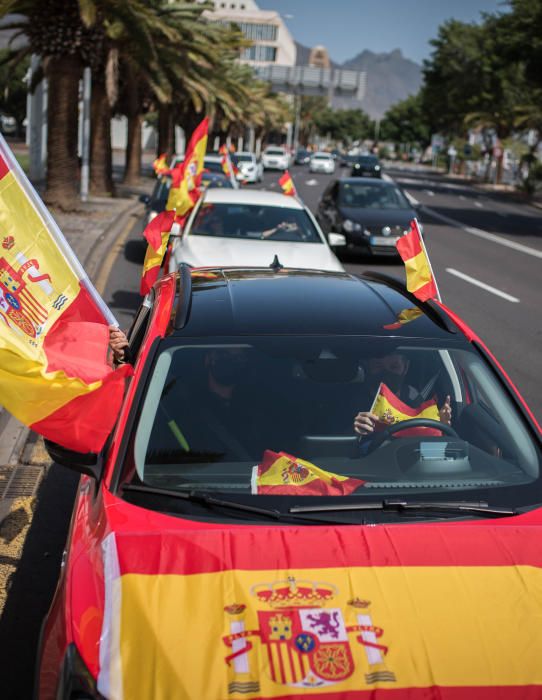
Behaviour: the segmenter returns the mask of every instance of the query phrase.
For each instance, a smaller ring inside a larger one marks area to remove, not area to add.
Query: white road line
[[[483,208],[483,204],[481,202],[477,201],[476,202],[475,200],[474,205],[479,208]]]
[[[465,201],[467,198],[463,195],[459,195],[459,199],[463,201]]]
[[[417,206],[421,203],[411,194],[411,193],[406,190],[403,190],[406,196],[412,205]]]
[[[542,258],[542,251],[507,239],[497,235],[475,228],[467,226],[461,222],[441,214],[429,207],[423,206],[424,210],[432,216],[447,224],[458,228],[470,234],[493,242],[537,258]]]
[[[474,278],[459,271],[452,268],[446,268],[447,272],[463,280],[481,288],[508,301],[515,303],[519,303],[519,299],[493,287]]]
[[[426,194],[432,197],[436,195],[435,194],[432,190],[424,190]]]

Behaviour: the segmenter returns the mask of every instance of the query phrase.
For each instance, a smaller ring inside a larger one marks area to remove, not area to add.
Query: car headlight
[[[351,233],[355,231],[361,231],[362,229],[362,225],[349,219],[346,219],[343,223],[343,228],[347,233]]]
[[[374,171],[380,171],[381,167],[378,165],[376,165],[374,169],[376,170]]]

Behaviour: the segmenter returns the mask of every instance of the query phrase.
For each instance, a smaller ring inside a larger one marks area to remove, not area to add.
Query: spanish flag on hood
[[[63,236],[16,162],[4,139],[0,137],[0,317],[0,399],[3,406],[20,421],[45,437],[70,449],[82,452],[99,452],[112,429],[122,402],[125,377],[133,371],[127,365],[115,370],[107,362],[109,339],[108,323],[104,315],[107,311]]]

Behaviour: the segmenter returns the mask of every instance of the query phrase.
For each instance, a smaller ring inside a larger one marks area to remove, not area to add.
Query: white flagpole
[[[20,186],[32,204],[38,215],[56,243],[75,274],[86,289],[100,310],[108,324],[118,326],[118,322],[95,288],[71,247],[52,216],[22,169],[3,136],[0,133],[0,154],[15,176]]]
[[[438,285],[431,263],[424,241],[423,237],[420,230],[419,225],[417,218],[414,218],[413,220],[420,242],[422,248],[425,254],[437,293],[437,298],[440,303],[442,301]]]

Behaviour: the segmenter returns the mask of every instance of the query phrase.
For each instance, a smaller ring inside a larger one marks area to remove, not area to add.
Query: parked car
[[[258,159],[254,153],[248,152],[236,152],[232,158],[237,166],[239,171],[236,178],[240,181],[248,183],[259,183],[263,181],[263,163]]]
[[[354,163],[353,161],[351,175],[354,177],[382,177],[382,168],[378,157],[374,155],[364,155],[358,157]]]
[[[343,269],[309,210],[296,199],[282,194],[257,190],[208,190],[197,204],[187,222],[181,237],[174,240],[173,253],[170,259],[171,269],[175,269],[180,263],[187,263],[193,267],[206,266],[270,266],[276,255],[281,264],[285,266],[339,271]],[[344,245],[344,237],[340,235],[330,239],[330,244],[336,246]]]
[[[171,176],[167,175],[163,175],[157,179],[151,195],[141,195],[140,199],[146,206],[146,224],[150,223],[154,217],[165,209],[171,185]],[[227,177],[223,172],[203,172],[201,182],[203,187],[207,189],[212,189],[216,188],[223,189],[233,189],[231,178]]]
[[[340,232],[345,236],[348,250],[377,255],[398,255],[395,245],[398,237],[408,232],[411,220],[417,217],[418,213],[401,189],[391,181],[355,177],[333,181],[325,191],[318,205],[317,218],[325,233]]]
[[[261,155],[262,163],[265,170],[280,170],[282,171],[287,170],[290,165],[290,156],[284,147],[268,146]]]
[[[542,579],[541,432],[518,392],[477,335],[446,307],[416,301],[399,282],[381,276],[273,268],[190,270],[185,266],[160,280],[137,313],[128,337],[134,370],[115,429],[101,454],[81,454],[47,443],[52,459],[81,474],[58,587],[40,637],[35,698],[42,700],[92,698],[140,700],[245,697],[388,698],[538,698],[541,685],[540,583]],[[426,396],[452,397],[452,424],[410,419],[389,425],[368,453],[351,430],[354,414],[372,403],[367,378],[375,361],[396,356],[408,363],[408,382],[427,389]],[[420,312],[415,320],[387,330],[406,307]]]
[[[309,171],[312,173],[320,173],[333,174],[335,170],[335,161],[333,157],[330,153],[322,152],[316,152],[311,157],[309,167]]]
[[[311,152],[304,148],[299,148],[296,152],[294,160],[294,163],[298,165],[305,165],[309,163],[311,156]]]

